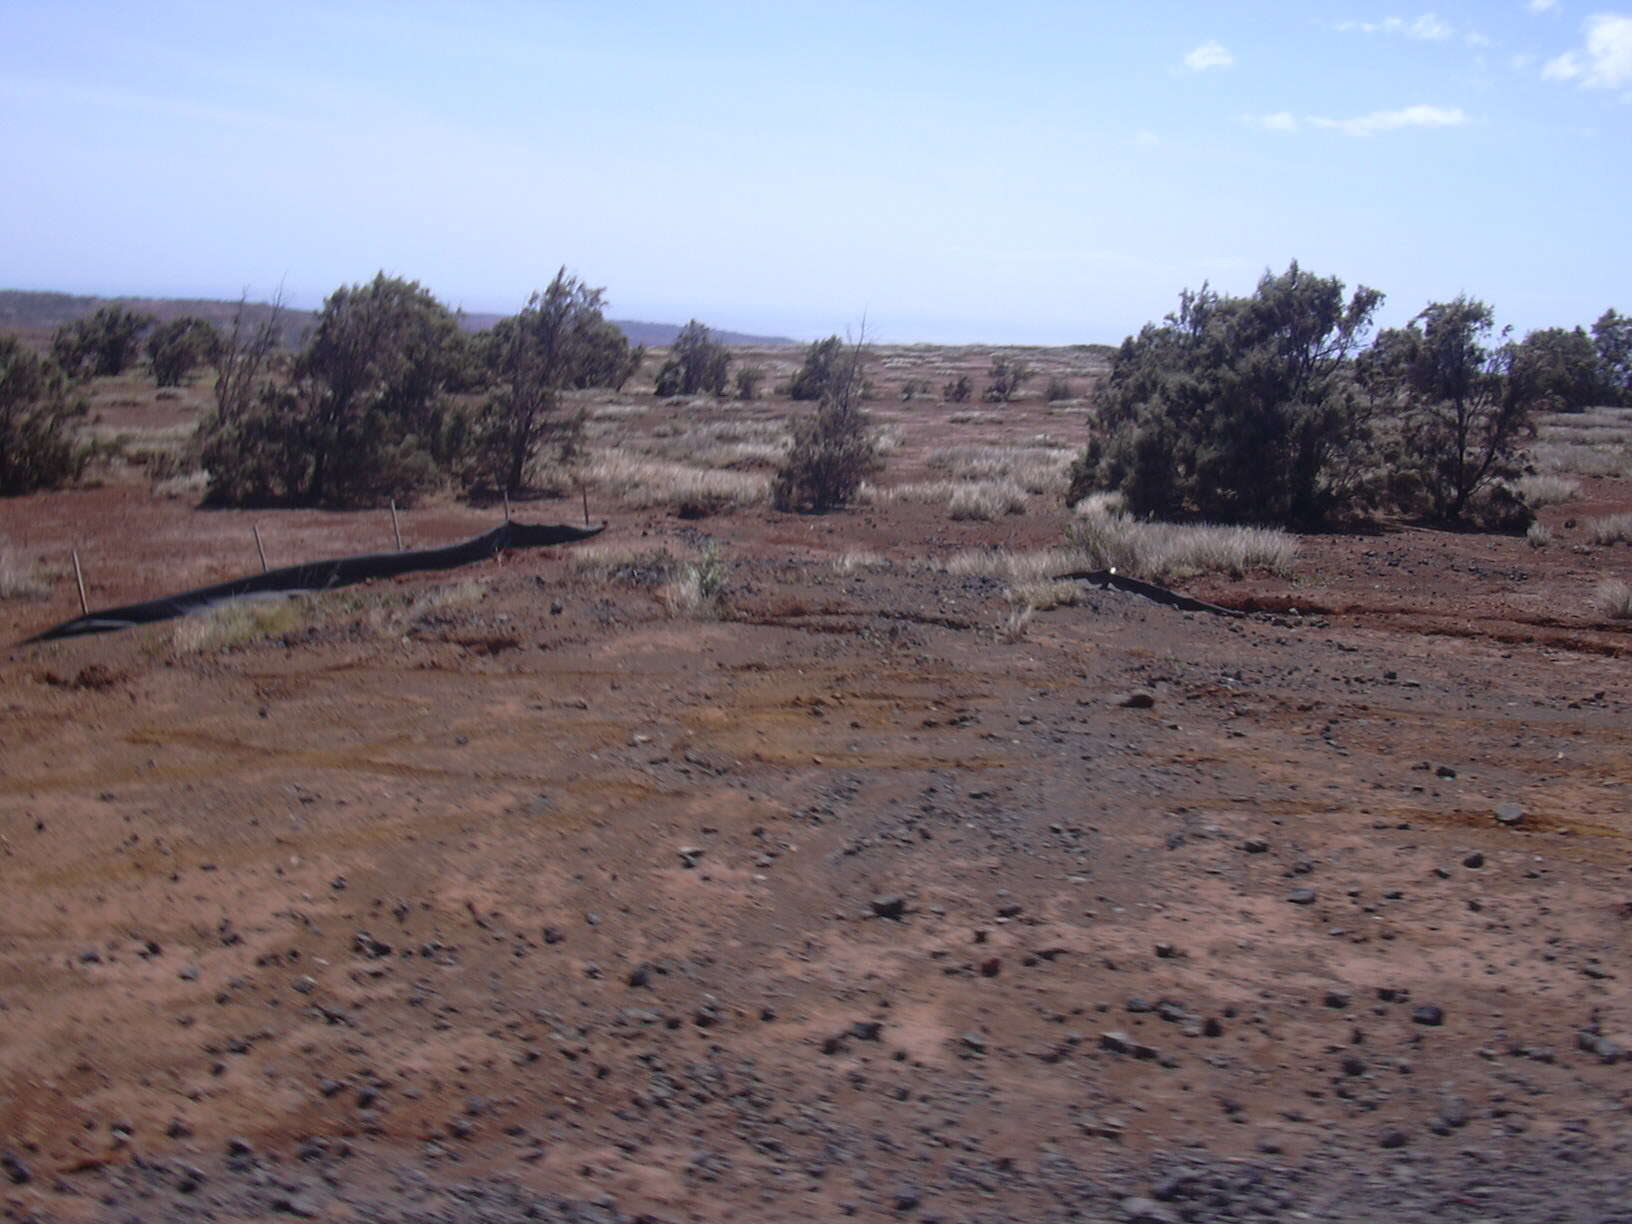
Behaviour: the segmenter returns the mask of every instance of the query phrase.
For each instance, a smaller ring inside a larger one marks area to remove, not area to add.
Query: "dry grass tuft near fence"
[[[1259,569],[1277,574],[1289,574],[1298,549],[1297,538],[1278,528],[1190,525],[1142,522],[1111,512],[1090,510],[1079,514],[1069,530],[1070,545],[1084,557],[1090,569],[1112,568],[1127,575],[1155,582],[1209,573],[1222,573],[1237,578]]]

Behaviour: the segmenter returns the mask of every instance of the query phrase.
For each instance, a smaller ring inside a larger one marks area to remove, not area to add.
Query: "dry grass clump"
[[[597,454],[584,467],[583,474],[588,484],[636,509],[689,505],[718,509],[750,505],[767,500],[771,478],[767,475],[711,469],[646,458],[624,449],[614,448]]]
[[[215,605],[201,612],[184,617],[175,624],[172,640],[176,650],[185,654],[221,649],[229,649],[273,636],[290,632],[299,627],[305,619],[306,610],[292,598],[279,596],[274,598],[245,598]]]
[[[1589,541],[1597,545],[1610,545],[1622,542],[1632,543],[1632,513],[1622,513],[1586,521],[1585,527]]]
[[[1063,493],[1066,486],[1066,472],[1076,452],[1066,448],[1043,445],[1030,446],[973,446],[952,448],[933,455],[927,464],[932,470],[945,473],[952,479],[987,482],[1005,480],[1018,484],[1029,493],[1038,494]]]
[[[1582,443],[1566,443],[1544,440],[1532,445],[1527,452],[1528,459],[1540,472],[1570,474],[1583,476],[1616,477],[1632,473],[1632,452],[1627,447],[1615,445],[1594,445]]]
[[[966,482],[945,479],[934,481],[908,483],[885,490],[873,490],[871,496],[875,502],[905,502],[923,504],[945,503],[953,519],[959,521],[990,521],[1006,514],[1020,514],[1025,512],[1027,504],[1025,491],[1012,481],[982,481]]]
[[[726,568],[714,544],[710,540],[699,559],[680,564],[659,592],[659,597],[671,617],[682,617],[694,619],[716,619],[724,612]]]
[[[49,596],[51,590],[36,567],[27,563],[0,543],[0,600],[43,600]]]
[[[953,492],[948,503],[950,517],[955,521],[992,521],[1006,514],[1023,514],[1026,509],[1026,492],[1018,485],[1009,481],[992,481],[963,485]]]
[[[416,597],[406,610],[406,620],[411,623],[435,612],[480,603],[487,593],[487,583],[477,580],[466,580],[456,583],[434,588]]]
[[[841,574],[850,574],[864,570],[878,570],[890,568],[890,562],[878,553],[868,550],[850,550],[833,559],[832,565],[835,571]]]
[[[1548,547],[1553,541],[1553,533],[1546,527],[1538,521],[1531,524],[1526,533],[1526,542],[1533,549],[1539,550]]]
[[[193,502],[202,501],[209,483],[209,473],[204,471],[196,471],[175,475],[155,482],[151,491],[154,496],[169,499],[181,498]]]
[[[1562,475],[1554,474],[1539,474],[1521,477],[1514,485],[1515,491],[1533,509],[1569,502],[1580,497],[1582,489],[1579,481]]]
[[[1011,602],[1029,607],[1036,611],[1046,611],[1061,607],[1078,606],[1084,597],[1084,589],[1081,584],[1069,581],[1035,581],[1018,583],[1011,588],[1008,596]]]
[[[1618,579],[1606,579],[1596,587],[1593,596],[1593,602],[1602,614],[1612,619],[1632,619],[1632,584]]]
[[[1040,583],[1057,574],[1084,567],[1082,555],[1072,550],[1057,548],[1033,552],[1016,552],[996,550],[972,550],[955,554],[944,563],[944,570],[953,575],[983,575],[997,578],[1012,586]]]
[[[1141,522],[1112,512],[1080,513],[1068,533],[1072,546],[1082,553],[1089,569],[1112,568],[1124,574],[1155,582],[1206,573],[1224,573],[1236,578],[1260,569],[1279,574],[1289,573],[1298,548],[1296,538],[1277,528],[1169,524]]]

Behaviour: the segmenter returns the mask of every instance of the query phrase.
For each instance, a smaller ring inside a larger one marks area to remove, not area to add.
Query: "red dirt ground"
[[[606,546],[688,553],[713,539],[729,569],[723,619],[671,619],[640,571],[583,571],[564,548],[322,597],[294,630],[234,648],[184,651],[171,625],[6,652],[0,660],[0,1135],[7,1220],[246,1219],[277,1212],[336,1220],[1632,1220],[1632,732],[1627,630],[1590,610],[1592,583],[1631,570],[1628,547],[1577,548],[1579,519],[1632,505],[1626,481],[1594,480],[1583,503],[1546,510],[1556,543],[1416,530],[1306,537],[1292,579],[1197,580],[1189,592],[1259,612],[1239,620],[1184,614],[1112,591],[1036,616],[1023,640],[1006,640],[1003,586],[925,565],[963,548],[1055,544],[1067,519],[1057,504],[984,525],[902,502],[810,520],[753,508],[692,523],[608,504]],[[208,512],[117,483],[0,505],[6,539],[55,571],[50,603],[0,602],[0,638],[10,642],[77,612],[64,557],[78,545],[96,606],[148,597],[253,570],[256,523],[276,564],[389,547],[388,515]],[[945,407],[890,407],[904,440],[885,481],[911,478],[935,446],[1059,431],[1033,403],[992,424],[948,427]],[[492,512],[441,504],[407,516],[409,546],[441,545],[492,526]],[[571,502],[528,504],[527,521],[573,520]],[[831,563],[851,548],[885,560],[842,573]]]

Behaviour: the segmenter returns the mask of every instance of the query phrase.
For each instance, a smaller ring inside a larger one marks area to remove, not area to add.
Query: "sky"
[[[561,266],[606,291],[609,316],[811,338],[858,329],[884,343],[1112,343],[1172,310],[1186,286],[1247,294],[1264,272],[1290,264],[1388,294],[1379,322],[1401,324],[1430,302],[1470,293],[1519,330],[1592,323],[1608,306],[1632,311],[1632,0],[1437,0],[1431,8],[1380,0],[1231,0],[741,3],[577,0],[276,4],[0,0],[1,287],[106,295],[267,298],[280,289],[299,308],[382,270],[418,281],[455,308],[512,313]]]

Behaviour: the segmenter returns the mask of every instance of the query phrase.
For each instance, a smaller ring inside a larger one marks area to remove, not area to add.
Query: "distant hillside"
[[[223,328],[230,327],[240,304],[235,301],[197,299],[107,298],[38,291],[0,290],[0,331],[36,331],[55,328],[88,316],[104,305],[119,304],[131,310],[152,315],[163,321],[185,316],[201,317]],[[677,325],[636,321],[613,320],[633,344],[661,347],[671,344],[681,328]],[[747,345],[792,345],[799,342],[792,339],[715,330],[712,335],[721,343]],[[299,337],[316,319],[313,311],[285,309],[284,343],[298,343]],[[497,313],[462,313],[462,325],[469,331],[484,331],[505,316]],[[273,309],[267,303],[249,303],[246,307],[248,321],[257,322]]]

